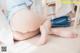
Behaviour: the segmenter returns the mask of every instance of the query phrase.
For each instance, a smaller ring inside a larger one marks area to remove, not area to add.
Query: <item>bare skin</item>
[[[43,3],[45,10],[44,11],[46,16],[45,17],[49,19],[48,20],[46,20],[43,24],[43,26],[42,24],[40,28],[41,32],[40,44],[42,44],[46,43],[48,38],[47,37],[48,34],[53,34],[57,35],[61,37],[68,38],[73,38],[77,37],[77,34],[74,32],[70,30],[63,28],[53,28],[52,30],[51,25],[51,24],[50,20],[52,19],[48,18],[48,15],[47,17],[48,13],[47,10],[48,8],[44,3],[48,1],[47,0],[43,0]],[[72,16],[76,13],[70,12],[71,13],[66,14],[70,16],[72,22],[74,22],[74,16]],[[55,15],[55,14],[54,13],[54,15]]]
[[[78,36],[74,31],[70,30],[68,29],[70,28],[63,28],[65,27],[61,28],[51,28],[51,24],[49,20],[45,21],[47,22],[44,22],[43,26],[42,24],[40,28],[41,32],[41,36],[39,41],[41,41],[39,43],[43,45],[44,44],[46,43],[48,39],[48,35],[55,35],[59,36],[63,38],[76,38]]]
[[[46,42],[47,36],[50,33],[50,34],[55,34],[63,37],[66,37],[66,38],[73,38],[73,37],[76,37],[76,35],[73,35],[74,33],[72,33],[72,31],[69,32],[69,30],[61,29],[61,28],[58,29],[57,27],[56,29],[53,30],[52,33],[50,31],[51,30],[51,24],[50,24],[50,21],[44,21],[44,19],[42,18],[41,17],[39,18],[39,17],[37,17],[34,14],[32,16],[30,16],[31,14],[30,13],[33,13],[31,11],[28,13],[26,9],[23,10],[22,11],[18,12],[16,14],[15,16],[13,16],[12,20],[11,20],[11,25],[14,32],[13,31],[14,39],[16,39],[16,40],[24,40],[24,39],[27,39],[32,37],[39,33],[39,30],[38,30],[40,28],[40,30],[42,35],[41,35],[41,38],[40,38],[40,44],[44,44]],[[45,22],[42,24],[43,21]],[[33,24],[33,25],[30,25],[30,24]],[[23,15],[23,13],[25,14]],[[37,20],[36,18],[38,18]],[[18,32],[16,32],[17,30]],[[64,31],[65,33],[63,33]],[[28,15],[28,14],[30,14]],[[40,19],[42,19],[40,20]],[[37,14],[36,15],[37,15]],[[34,16],[35,16],[35,17]],[[37,21],[38,20],[38,21]]]
[[[12,27],[14,39],[18,40],[22,40],[30,38],[34,36],[39,33],[39,31],[41,32],[40,43],[41,44],[43,44],[47,42],[47,35],[50,34],[55,34],[62,37],[68,38],[72,38],[76,37],[76,34],[73,32],[69,30],[66,30],[61,28],[57,28],[52,31],[51,29],[51,25],[50,20],[47,20],[47,18],[39,16],[37,13],[32,10],[24,9],[21,10],[16,12],[16,14],[12,16],[12,19],[10,21],[11,27]],[[38,30],[39,28],[40,30]]]
[[[11,26],[14,32],[14,34],[16,34],[16,35],[14,35],[14,37],[16,40],[24,40],[24,39],[30,38],[32,36],[32,37],[39,33],[39,30],[38,30],[43,21],[45,19],[37,15],[37,13],[35,14],[35,12],[33,12],[32,10],[27,10],[27,9],[24,9],[19,11],[13,16],[12,19],[10,20]],[[18,31],[18,32],[15,31]],[[21,16],[20,16],[21,15]],[[19,33],[18,32],[19,32]],[[24,35],[23,35],[24,34]],[[28,34],[28,35],[27,35]]]

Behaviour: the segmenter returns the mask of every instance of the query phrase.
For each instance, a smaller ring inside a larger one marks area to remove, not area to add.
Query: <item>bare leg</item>
[[[40,44],[45,44],[47,41],[47,35],[50,34],[54,34],[62,37],[69,38],[73,38],[77,37],[76,33],[75,33],[70,30],[68,30],[64,28],[53,28],[53,30],[52,30],[50,22],[50,21],[51,20],[47,21],[40,27],[41,33]]]
[[[42,25],[40,27],[41,34],[40,41],[39,40],[40,44],[45,44],[47,41],[47,37],[49,36],[47,36],[50,31],[51,27],[50,20],[47,21]]]
[[[25,34],[17,32],[13,32],[14,39],[17,40],[23,40],[31,38],[35,36],[39,33],[39,30],[35,30],[37,31],[29,32],[25,33]]]
[[[62,37],[69,38],[74,38],[78,35],[76,33],[68,28],[63,28],[65,27],[59,28],[51,28],[51,23],[50,25],[51,22],[50,21],[46,21],[42,26],[42,34],[47,34],[45,33],[50,34],[54,34]],[[43,31],[44,29],[44,33]]]
[[[37,14],[31,10],[23,9],[17,12],[16,13],[12,18],[10,21],[11,25],[13,31],[17,31],[18,32],[13,32],[14,38],[17,40],[22,40],[35,36],[37,33],[38,35],[39,30],[36,29],[40,29],[39,28],[42,22],[41,18],[42,19],[39,15],[38,17],[38,14]],[[36,32],[36,30],[37,30],[37,31]],[[20,32],[21,32],[21,33],[20,34]]]
[[[71,30],[70,30],[67,28],[68,29],[64,28],[53,28],[50,33],[51,34],[53,34],[57,35],[61,37],[68,38],[76,38],[77,36],[77,34]]]

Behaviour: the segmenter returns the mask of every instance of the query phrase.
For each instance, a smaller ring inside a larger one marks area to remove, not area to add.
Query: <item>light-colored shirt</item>
[[[27,7],[32,5],[33,1],[32,3],[32,0],[7,0],[7,10],[8,18],[9,18],[17,11],[23,8],[27,8]]]

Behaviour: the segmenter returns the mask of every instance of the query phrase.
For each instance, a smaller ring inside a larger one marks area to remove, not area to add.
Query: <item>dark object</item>
[[[69,19],[69,16],[61,16],[63,17],[56,18],[51,20],[51,23],[53,28],[56,27],[68,27],[72,24],[71,23]]]
[[[7,52],[7,47],[6,46],[2,46],[1,48],[1,52]]]

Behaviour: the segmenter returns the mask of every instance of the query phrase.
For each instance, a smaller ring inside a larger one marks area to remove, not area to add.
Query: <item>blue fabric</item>
[[[68,16],[61,16],[63,17],[59,17],[51,20],[52,27],[69,27],[71,23]]]

